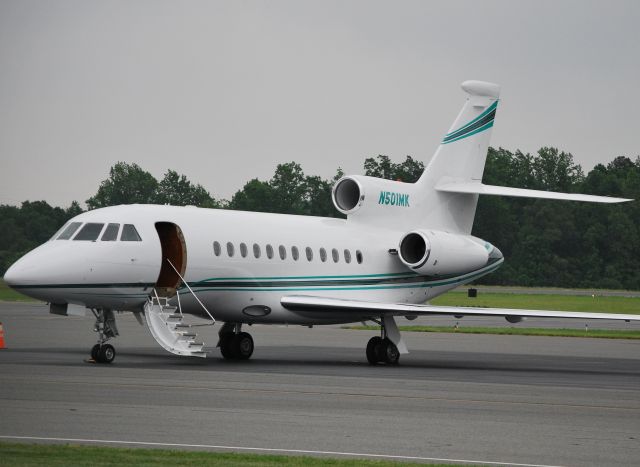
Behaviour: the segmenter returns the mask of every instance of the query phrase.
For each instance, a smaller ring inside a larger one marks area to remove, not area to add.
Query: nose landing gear
[[[115,316],[112,310],[108,309],[91,309],[96,319],[93,331],[98,333],[98,343],[91,348],[91,361],[99,363],[111,363],[115,358],[116,353],[115,348],[111,345],[106,343],[109,339],[117,337],[119,333],[116,326]]]

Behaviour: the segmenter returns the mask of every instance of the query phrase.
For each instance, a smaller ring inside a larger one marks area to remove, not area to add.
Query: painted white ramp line
[[[191,444],[137,441],[108,440],[94,439],[48,437],[22,436],[0,435],[0,439],[13,440],[44,441],[122,445],[131,445],[176,448],[194,448],[239,451],[309,455],[345,456],[350,457],[422,461],[445,462],[472,464],[525,467],[563,467],[550,465],[507,462],[487,461],[463,459],[439,458],[415,456],[360,453],[347,452],[292,449],[248,447],[201,444]]]

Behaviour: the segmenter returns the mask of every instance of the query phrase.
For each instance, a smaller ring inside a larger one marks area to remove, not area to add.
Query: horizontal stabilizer
[[[368,313],[372,316],[391,315],[399,316],[406,315],[427,315],[482,316],[557,318],[590,319],[601,319],[631,321],[640,321],[640,315],[626,314],[579,312],[494,308],[461,307],[405,304],[382,303],[320,297],[312,296],[286,296],[281,298],[281,304],[286,308],[293,311],[336,311],[357,313],[363,315]]]
[[[464,182],[462,183],[443,183],[436,186],[436,190],[441,192],[508,196],[517,197],[549,199],[601,203],[616,203],[632,201],[631,199],[617,198],[613,197],[566,193],[526,189],[500,186],[488,185],[476,182]]]

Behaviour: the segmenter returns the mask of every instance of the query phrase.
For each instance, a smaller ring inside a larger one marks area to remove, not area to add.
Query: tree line
[[[554,191],[571,192],[632,198],[633,202],[613,205],[487,196],[480,197],[472,233],[498,246],[506,257],[505,263],[497,272],[480,279],[484,284],[597,288],[640,290],[640,158],[618,157],[606,165],[598,163],[586,176],[571,154],[545,146],[534,154],[489,147],[483,182],[487,184]],[[121,204],[139,203],[162,204],[334,217],[344,217],[332,206],[331,187],[344,174],[339,167],[331,179],[305,174],[300,164],[293,162],[278,164],[270,181],[251,179],[228,200],[215,199],[205,188],[170,169],[160,181],[136,164],[119,162],[110,169],[109,177],[101,183],[95,195],[85,201],[89,209]],[[9,265],[23,254],[50,238],[68,219],[83,211],[76,201],[67,209],[51,206],[44,201],[26,201],[19,207],[0,204],[0,274],[4,274]],[[402,162],[394,162],[384,154],[364,160],[363,172],[367,175],[413,183],[425,169],[423,163],[408,156]]]

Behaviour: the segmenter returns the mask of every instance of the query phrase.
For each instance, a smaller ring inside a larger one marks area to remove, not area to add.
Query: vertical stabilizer
[[[467,234],[471,232],[478,198],[478,194],[444,193],[435,191],[436,184],[449,183],[466,183],[474,181],[481,182],[490,138],[497,107],[500,88],[496,84],[479,81],[465,81],[461,86],[468,95],[466,102],[421,177],[415,184],[416,197],[425,216],[420,222],[425,227],[440,228],[452,232]]]

